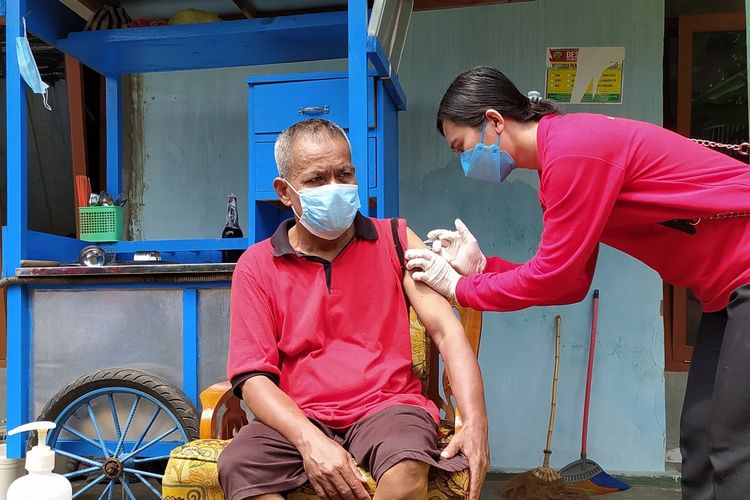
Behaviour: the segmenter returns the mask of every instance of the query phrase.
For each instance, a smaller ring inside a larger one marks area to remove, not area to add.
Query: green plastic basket
[[[91,206],[89,207],[79,207],[79,231],[81,240],[93,242],[110,242],[124,240],[123,208],[119,206]]]

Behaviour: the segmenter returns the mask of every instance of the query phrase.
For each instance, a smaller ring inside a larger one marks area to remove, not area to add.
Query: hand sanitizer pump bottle
[[[38,434],[38,444],[28,451],[26,457],[25,468],[29,474],[16,479],[10,486],[7,493],[7,500],[72,500],[72,488],[68,479],[61,475],[53,473],[55,462],[55,453],[46,443],[46,432],[56,427],[53,422],[37,421],[16,428],[8,432],[8,436],[22,432],[36,430]]]

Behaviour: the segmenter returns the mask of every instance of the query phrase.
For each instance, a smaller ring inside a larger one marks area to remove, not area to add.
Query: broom
[[[542,466],[517,475],[507,483],[502,492],[503,497],[507,500],[576,500],[589,498],[588,494],[582,490],[569,486],[557,472],[549,466],[551,451],[551,440],[554,424],[559,363],[561,316],[557,315],[555,319],[556,324],[555,345],[555,357],[553,377],[550,415],[544,454],[544,458]]]
[[[595,462],[587,458],[586,454],[589,407],[597,326],[599,295],[599,289],[593,291],[593,306],[587,374],[584,405],[581,453],[581,458],[569,464],[561,469],[560,473],[564,480],[572,486],[586,491],[592,495],[600,495],[630,489],[629,485],[610,476]]]

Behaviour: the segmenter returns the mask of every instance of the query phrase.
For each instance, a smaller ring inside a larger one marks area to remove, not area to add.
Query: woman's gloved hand
[[[445,297],[450,301],[455,301],[455,289],[460,276],[451,266],[446,259],[428,249],[410,249],[405,252],[405,257],[408,261],[406,267],[408,270],[413,271],[412,276],[413,280],[423,282]]]
[[[486,258],[480,249],[476,239],[461,219],[455,219],[456,230],[438,229],[430,231],[427,236],[432,242],[432,251],[441,256],[457,271],[462,275],[479,274],[483,272],[486,265]]]

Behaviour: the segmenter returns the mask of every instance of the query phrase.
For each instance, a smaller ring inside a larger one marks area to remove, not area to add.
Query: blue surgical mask
[[[24,34],[20,37],[16,37],[16,51],[20,73],[25,81],[34,92],[43,96],[44,107],[51,111],[51,108],[48,103],[48,91],[49,85],[43,81],[40,74],[27,38],[26,25],[25,17],[23,20]]]
[[[504,181],[513,169],[517,166],[514,160],[507,152],[500,149],[501,136],[499,135],[496,144],[488,146],[483,143],[486,124],[486,118],[482,127],[480,142],[472,149],[461,153],[460,160],[466,177],[488,182],[500,182]]]
[[[314,235],[327,240],[334,240],[343,234],[351,225],[360,207],[360,203],[357,185],[347,184],[328,184],[318,187],[306,188],[296,191],[287,180],[289,186],[300,198],[302,209],[301,217],[292,207],[300,222],[308,231]]]

